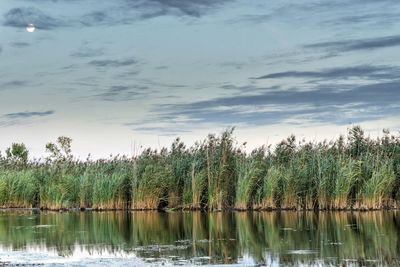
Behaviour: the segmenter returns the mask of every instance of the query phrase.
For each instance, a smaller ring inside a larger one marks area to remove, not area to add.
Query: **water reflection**
[[[54,251],[65,259],[72,259],[79,254],[86,253],[90,255],[113,255],[113,260],[129,259],[128,255],[140,258],[144,262],[167,262],[181,264],[193,263],[210,264],[278,264],[287,265],[352,264],[356,265],[373,264],[400,265],[400,216],[397,212],[337,213],[300,213],[296,212],[268,213],[168,213],[146,212],[61,213],[22,211],[2,211],[0,215],[0,242],[2,251],[13,250],[15,254],[19,251]]]

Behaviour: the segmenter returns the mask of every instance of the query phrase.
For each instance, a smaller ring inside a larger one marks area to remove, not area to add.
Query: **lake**
[[[352,212],[234,212],[230,213],[170,212],[43,212],[28,210],[2,210],[0,214],[0,264],[39,264],[47,266],[62,266],[66,265],[83,266],[111,266],[206,265],[263,266],[322,266],[326,265],[363,266],[400,266],[400,211]]]

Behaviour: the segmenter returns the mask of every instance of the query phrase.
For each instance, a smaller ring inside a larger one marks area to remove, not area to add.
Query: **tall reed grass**
[[[130,158],[123,156],[112,157],[104,160],[96,160],[76,161],[70,154],[70,144],[72,140],[68,138],[59,138],[60,146],[53,144],[47,146],[51,157],[40,161],[26,161],[27,151],[21,150],[22,160],[18,158],[18,151],[10,156],[0,157],[0,207],[36,207],[47,209],[91,208],[100,210],[115,209],[188,209],[219,210],[235,209],[246,210],[254,209],[329,210],[360,209],[364,210],[392,208],[398,208],[400,201],[400,136],[391,134],[385,130],[380,138],[372,139],[366,136],[360,127],[356,126],[349,130],[347,138],[341,136],[337,140],[317,142],[298,141],[293,135],[277,144],[274,148],[264,146],[246,154],[245,144],[239,146],[233,135],[233,129],[229,129],[218,136],[212,135],[190,147],[186,147],[179,138],[174,141],[169,149],[165,148],[158,150],[146,149],[140,155]]]

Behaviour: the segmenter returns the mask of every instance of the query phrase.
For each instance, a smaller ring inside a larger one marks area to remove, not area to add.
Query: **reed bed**
[[[164,209],[211,210],[284,210],[352,210],[394,209],[399,207],[400,199],[400,136],[392,134],[385,130],[380,138],[372,139],[367,137],[359,126],[349,129],[347,137],[341,137],[332,141],[314,142],[298,141],[294,135],[290,136],[273,147],[262,146],[247,154],[245,144],[239,145],[233,136],[233,129],[228,129],[219,136],[210,135],[204,140],[188,148],[178,137],[169,148],[158,150],[146,149],[140,155],[130,158],[123,156],[110,157],[110,159],[77,161],[71,155],[71,139],[61,136],[55,144],[48,144],[46,148],[50,154],[48,158],[34,161],[28,159],[28,152],[23,144],[13,144],[4,156],[0,156],[0,207],[8,207],[54,209],[78,209],[90,208],[100,210],[127,209],[147,210]]]

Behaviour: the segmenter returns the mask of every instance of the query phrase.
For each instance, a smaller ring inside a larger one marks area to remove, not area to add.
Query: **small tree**
[[[68,137],[63,136],[59,136],[61,137],[58,137],[56,143],[47,143],[46,146],[46,152],[47,152],[51,153],[48,159],[52,161],[56,161],[61,162],[68,161],[72,160],[73,157],[71,153],[72,152],[71,147],[72,139]]]
[[[7,148],[5,152],[6,152],[6,160],[13,164],[26,164],[28,160],[28,155],[29,153],[26,147],[23,143],[12,143],[11,147]]]

